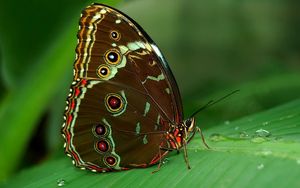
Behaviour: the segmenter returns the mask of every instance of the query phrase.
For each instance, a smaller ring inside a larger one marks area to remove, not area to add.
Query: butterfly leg
[[[191,169],[188,158],[187,146],[186,148],[187,144],[187,143],[185,139],[183,139],[183,144],[184,154],[184,158],[188,169]]]
[[[172,151],[176,150],[176,153],[179,154],[180,152],[180,150],[179,149],[167,148],[163,148],[163,147],[160,149],[167,151]]]
[[[198,131],[201,137],[203,143],[206,147],[207,149],[211,149],[210,148],[206,142],[203,134],[201,129],[198,127],[196,127],[196,131]]]
[[[186,147],[187,143],[185,140],[183,144],[184,146],[183,145],[184,151],[184,158],[187,165],[187,168],[190,169],[191,169],[188,158],[187,149]],[[180,150],[178,149],[168,148],[160,147],[161,150],[169,151],[173,151],[176,150],[177,152],[178,155]],[[159,166],[161,165],[160,163]]]
[[[161,147],[160,148],[161,150],[168,151],[172,151],[177,150],[178,153],[179,151],[179,150],[171,148]]]
[[[159,163],[156,170],[152,171],[152,175],[153,174],[159,171],[161,167],[162,161],[162,157],[161,150],[162,148],[163,147],[159,146]]]
[[[177,152],[178,153],[179,153],[179,149],[168,148],[160,146],[159,147],[159,163],[157,169],[152,172],[153,173],[155,173],[159,171],[161,167],[161,166],[163,163],[162,158],[166,155],[162,155],[161,153],[161,150],[166,151],[172,151],[176,150]]]

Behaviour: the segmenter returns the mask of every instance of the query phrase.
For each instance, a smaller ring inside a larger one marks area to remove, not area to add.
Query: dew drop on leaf
[[[242,138],[248,138],[249,136],[247,132],[244,131],[239,133],[241,134],[239,135],[241,139]]]
[[[226,138],[220,134],[218,133],[214,133],[210,135],[209,138],[210,141],[216,142],[224,140],[226,140]]]
[[[229,122],[228,120],[224,122],[225,125],[229,125],[230,124],[230,120]]]
[[[264,156],[268,156],[272,154],[273,152],[269,150],[265,150],[261,151],[261,154]]]
[[[58,179],[57,182],[57,186],[60,187],[64,186],[65,184],[65,180],[63,179]]]
[[[168,158],[164,158],[162,162],[164,164],[168,163],[169,161],[169,159]]]
[[[267,122],[263,122],[262,125],[265,126],[269,124],[271,122],[265,121]]]
[[[251,142],[256,143],[261,143],[267,141],[265,138],[261,137],[255,137],[251,139]]]
[[[269,131],[262,129],[257,130],[255,132],[255,136],[258,137],[267,137],[271,136],[271,133]]]
[[[257,165],[257,169],[260,170],[262,170],[264,168],[264,164],[260,163],[262,164]]]

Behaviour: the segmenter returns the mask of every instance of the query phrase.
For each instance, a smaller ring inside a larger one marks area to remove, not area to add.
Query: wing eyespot
[[[111,72],[109,67],[106,65],[100,65],[97,70],[97,75],[101,78],[106,78],[110,75],[110,71]]]
[[[121,60],[121,56],[119,52],[115,49],[111,49],[106,52],[104,58],[105,56],[105,61],[109,64],[115,65],[119,64]]]
[[[103,140],[100,140],[95,143],[95,147],[96,151],[102,154],[103,153],[105,153],[110,150],[111,147],[109,142],[105,139],[101,139]]]
[[[101,124],[96,124],[93,128],[92,130],[93,134],[97,137],[101,137],[105,136],[109,134],[109,129],[105,126],[107,125]]]
[[[121,36],[121,35],[118,31],[114,30],[113,29],[110,33],[109,37],[113,40],[118,41],[120,40]]]
[[[114,93],[109,93],[111,94],[107,94],[105,98],[105,104],[108,111],[112,113],[117,113],[121,112],[124,108],[124,103],[125,103],[123,98],[119,95]]]
[[[112,167],[116,165],[117,164],[117,160],[116,157],[115,157],[112,155],[108,155],[104,157],[103,161],[108,167]]]

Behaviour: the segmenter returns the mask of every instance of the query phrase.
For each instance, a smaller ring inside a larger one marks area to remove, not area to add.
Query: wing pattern
[[[74,78],[67,101],[67,105],[65,113],[65,122],[62,129],[66,142],[66,153],[73,158],[76,166],[98,172],[116,170],[123,170],[134,167],[145,167],[155,163],[168,152],[161,153],[158,147],[166,145],[165,133],[169,130],[170,126],[182,123],[182,107],[180,95],[176,82],[163,56],[152,40],[140,26],[124,14],[112,8],[99,4],[95,4],[88,7],[82,12],[78,34],[78,44],[76,50],[76,59],[74,65]]]

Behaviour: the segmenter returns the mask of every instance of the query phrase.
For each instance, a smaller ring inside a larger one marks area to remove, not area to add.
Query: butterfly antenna
[[[240,91],[241,90],[237,90],[230,92],[230,93],[216,100],[217,101],[211,100],[203,106],[201,107],[192,114],[189,118],[189,119],[193,117],[201,111],[221,101],[236,93]]]

